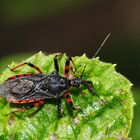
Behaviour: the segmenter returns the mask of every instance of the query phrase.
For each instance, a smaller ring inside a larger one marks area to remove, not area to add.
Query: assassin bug
[[[76,68],[73,61],[71,57],[68,57],[65,63],[65,69],[64,76],[59,75],[58,55],[57,54],[54,58],[54,63],[55,71],[49,74],[44,74],[40,68],[33,64],[29,62],[27,62],[20,64],[13,68],[10,68],[11,71],[13,71],[19,67],[26,65],[27,65],[38,71],[38,73],[32,74],[20,74],[13,76],[9,77],[4,83],[0,85],[0,96],[6,98],[7,101],[11,103],[24,105],[25,104],[29,104],[27,108],[24,107],[19,110],[12,111],[15,112],[19,112],[24,111],[35,106],[37,107],[41,107],[42,105],[46,103],[46,101],[50,99],[54,99],[57,103],[58,116],[62,114],[61,103],[62,97],[64,96],[69,106],[74,110],[78,110],[81,108],[79,107],[75,107],[69,91],[68,91],[70,87],[77,87],[77,88],[81,85],[85,86],[89,91],[92,94],[96,96],[102,100],[102,102],[104,102],[94,91],[93,85],[91,81],[83,80],[82,77],[84,72],[87,65],[90,61],[87,63],[83,69],[82,73],[80,77],[78,77],[74,76],[71,80],[69,77],[70,64],[72,64],[72,72],[74,73],[76,70]],[[101,46],[95,54],[94,57],[99,51],[103,45],[110,34],[109,34],[104,41]]]

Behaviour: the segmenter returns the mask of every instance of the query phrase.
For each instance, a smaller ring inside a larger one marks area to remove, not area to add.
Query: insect
[[[65,76],[61,76],[59,73],[58,56],[57,54],[54,58],[54,65],[55,69],[52,73],[48,74],[43,73],[41,69],[35,65],[29,62],[27,62],[20,64],[13,68],[10,68],[11,72],[18,68],[22,66],[27,65],[38,71],[38,73],[32,74],[20,74],[9,77],[4,83],[0,85],[0,96],[6,98],[7,101],[14,104],[20,104],[25,105],[23,104],[28,104],[28,107],[24,107],[18,110],[12,111],[15,112],[19,112],[24,111],[27,109],[35,107],[40,107],[44,105],[49,99],[53,99],[56,101],[57,105],[58,115],[61,116],[63,112],[62,110],[61,103],[62,98],[65,97],[67,104],[74,110],[80,110],[80,107],[75,107],[71,96],[69,92],[69,88],[72,87],[76,87],[77,89],[81,85],[85,86],[89,91],[92,94],[98,97],[103,101],[94,90],[93,85],[91,81],[83,80],[82,77],[85,69],[88,63],[87,63],[83,69],[81,76],[79,77],[74,76],[72,79],[69,78],[70,64],[72,64],[72,68],[73,74],[76,69],[76,68],[73,61],[71,57],[68,57],[65,63],[64,72]]]

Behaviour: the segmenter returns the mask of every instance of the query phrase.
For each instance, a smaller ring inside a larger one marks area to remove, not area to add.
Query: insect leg
[[[58,116],[61,116],[63,112],[61,105],[61,99],[58,99],[57,102],[57,104]]]
[[[71,98],[70,93],[66,92],[65,91],[64,95],[67,102],[70,107],[74,110],[80,110],[80,107],[75,107],[73,103],[72,96]]]
[[[35,108],[36,107],[38,107],[44,104],[46,102],[44,100],[40,100],[34,103]]]
[[[33,107],[38,107],[38,109],[34,111],[34,112],[29,115],[29,117],[31,117],[35,114],[40,110],[41,110],[43,106],[45,103],[45,101],[44,100],[40,100],[34,104]]]
[[[29,105],[31,106],[20,108],[22,109],[19,109],[12,111],[6,115],[9,115],[13,113],[22,112],[26,110],[34,107],[34,105]]]
[[[28,108],[20,108],[22,109],[15,110],[9,113],[10,114],[11,113],[22,112],[26,110]]]
[[[13,68],[10,68],[11,72],[12,71],[16,69],[21,66],[27,65],[35,69],[40,73],[42,73],[41,69],[35,65],[29,62],[24,62],[26,63],[22,63]]]
[[[11,112],[8,114],[6,115],[12,114],[10,113],[22,112],[28,109],[30,109],[34,107],[39,107],[36,111],[31,114],[32,115],[39,111],[42,107],[42,105],[46,102],[44,100],[40,100],[38,101],[33,104],[31,104],[26,107],[20,108],[22,109],[15,110]]]
[[[76,68],[73,61],[71,57],[68,57],[65,63],[65,73],[64,73],[66,77],[69,77],[69,71],[71,67],[70,66],[70,61],[72,64],[72,69],[73,75],[75,73],[76,69]]]
[[[55,69],[59,74],[59,70],[58,59],[57,60],[58,55],[55,55],[54,59],[54,63]]]
[[[101,99],[99,95],[94,91],[93,84],[91,81],[85,81],[83,80],[81,84],[85,86],[89,91],[92,95],[97,96],[105,105],[105,101],[102,99]]]
[[[12,76],[7,79],[8,80],[14,79],[20,77],[31,76],[36,74],[20,74]]]

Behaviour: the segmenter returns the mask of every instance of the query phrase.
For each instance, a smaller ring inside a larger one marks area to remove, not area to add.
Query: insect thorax
[[[68,89],[68,79],[59,75],[58,73],[54,73],[52,74],[51,74],[45,79],[44,80],[42,84],[42,85],[44,88],[44,89],[48,90],[50,94],[57,96],[62,96],[64,91]]]

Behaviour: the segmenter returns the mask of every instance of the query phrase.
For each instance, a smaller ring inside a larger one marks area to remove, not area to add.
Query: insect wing
[[[4,97],[10,101],[13,102],[17,100],[19,101],[24,100],[32,100],[30,99],[36,100],[49,98],[53,98],[50,95],[49,91],[48,90],[44,91],[42,90],[40,86],[42,82],[45,78],[48,75],[39,74],[38,75],[27,77],[17,78],[10,80],[7,81],[1,85],[0,86],[0,96]]]

